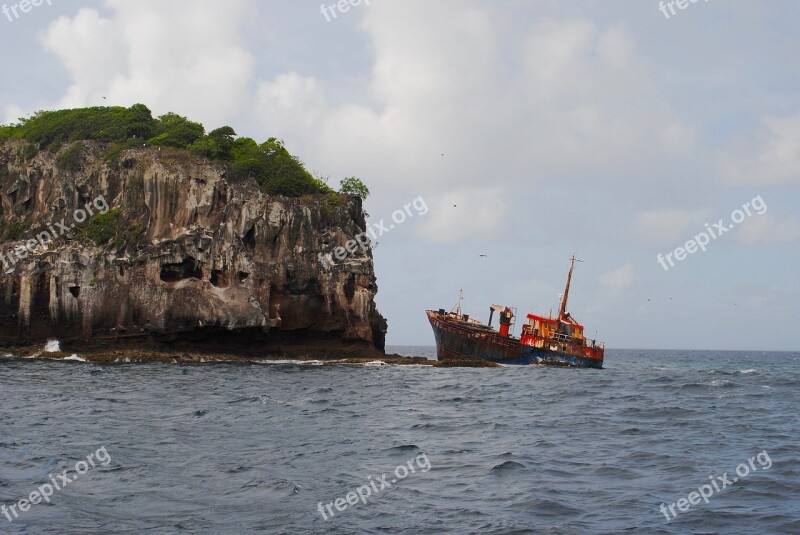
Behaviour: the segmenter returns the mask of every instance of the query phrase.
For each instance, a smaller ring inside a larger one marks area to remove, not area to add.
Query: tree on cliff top
[[[356,177],[349,177],[342,180],[340,184],[340,193],[344,194],[357,196],[364,200],[369,196],[370,192],[368,188],[361,180]]]
[[[231,180],[240,180],[250,178],[255,179],[266,193],[299,196],[316,193],[327,193],[332,191],[325,183],[311,175],[297,157],[289,153],[282,141],[272,138],[259,145],[252,138],[239,138],[234,141],[231,152],[232,160],[230,174]]]
[[[147,141],[148,144],[160,146],[169,146],[177,148],[185,148],[196,142],[204,136],[205,130],[202,124],[190,121],[186,118],[173,113],[168,113],[159,117],[153,129],[153,137]]]
[[[118,154],[122,150],[139,146],[165,146],[193,152],[212,160],[220,161],[229,167],[229,177],[233,180],[253,177],[266,193],[296,196],[319,193],[328,193],[332,191],[325,183],[311,175],[297,157],[289,153],[282,141],[272,138],[259,145],[253,139],[237,136],[235,130],[229,126],[218,128],[206,134],[203,125],[173,113],[168,113],[154,119],[150,110],[141,103],[128,107],[98,107],[38,112],[29,118],[21,118],[16,125],[0,126],[0,140],[11,138],[24,139],[55,153],[63,143],[90,140],[112,144],[109,154]]]
[[[205,136],[188,146],[189,150],[213,160],[230,160],[232,156],[231,152],[235,141],[236,133],[230,126],[225,126],[214,130]]]

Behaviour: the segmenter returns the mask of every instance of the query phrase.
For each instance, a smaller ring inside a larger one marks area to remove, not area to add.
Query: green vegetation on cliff
[[[104,245],[117,234],[121,227],[120,208],[115,208],[103,213],[99,213],[92,216],[85,224],[84,231],[87,236],[98,245]]]
[[[332,189],[321,180],[311,175],[297,157],[289,153],[280,140],[272,138],[261,144],[250,138],[238,136],[231,126],[224,126],[206,134],[203,125],[173,113],[168,113],[154,119],[151,112],[144,104],[135,104],[129,108],[119,107],[98,107],[38,112],[29,118],[22,118],[18,124],[0,127],[0,141],[11,138],[23,139],[33,144],[31,150],[41,149],[56,153],[63,144],[81,141],[96,141],[108,144],[107,157],[114,161],[123,150],[143,146],[161,146],[185,150],[225,164],[231,180],[254,179],[266,193],[296,196],[319,193],[331,193]],[[60,168],[69,171],[80,167],[83,151],[82,146],[78,144],[72,146],[60,156],[58,164]]]
[[[347,177],[340,182],[340,193],[348,195],[355,195],[365,200],[371,194],[368,188],[358,177]]]

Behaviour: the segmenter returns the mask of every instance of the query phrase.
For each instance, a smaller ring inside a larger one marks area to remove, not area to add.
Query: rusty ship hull
[[[581,349],[563,344],[552,343],[547,347],[537,347],[521,343],[520,339],[502,335],[490,327],[470,320],[464,320],[462,316],[442,311],[427,310],[427,315],[433,330],[436,343],[438,361],[454,363],[478,359],[486,360],[505,365],[526,365],[537,364],[602,369],[603,359],[580,354]]]

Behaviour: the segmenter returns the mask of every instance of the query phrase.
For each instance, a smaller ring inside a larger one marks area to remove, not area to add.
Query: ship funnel
[[[499,318],[500,325],[499,328],[499,335],[504,337],[508,337],[512,320],[514,315],[512,311],[509,307],[505,307],[504,310],[500,311]]]

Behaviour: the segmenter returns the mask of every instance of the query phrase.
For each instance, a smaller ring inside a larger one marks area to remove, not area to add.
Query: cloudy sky
[[[0,15],[0,46],[4,52],[0,112],[6,124],[39,109],[143,102],[157,114],[172,111],[203,122],[210,129],[226,124],[255,139],[278,137],[313,170],[335,184],[345,176],[360,176],[373,191],[366,207],[374,224],[421,196],[427,207],[381,236],[375,253],[380,309],[390,322],[389,345],[434,344],[423,310],[452,307],[463,287],[465,311],[485,320],[490,303],[519,307],[519,315],[556,309],[572,252],[585,262],[577,266],[569,308],[588,330],[614,348],[736,349],[800,350],[800,190],[800,6],[791,0],[714,0],[662,11],[657,0],[374,0],[344,9],[321,9],[320,0],[115,0],[97,1],[47,0],[25,12],[12,0],[6,15]],[[677,261],[675,250],[720,221],[730,230]]]

